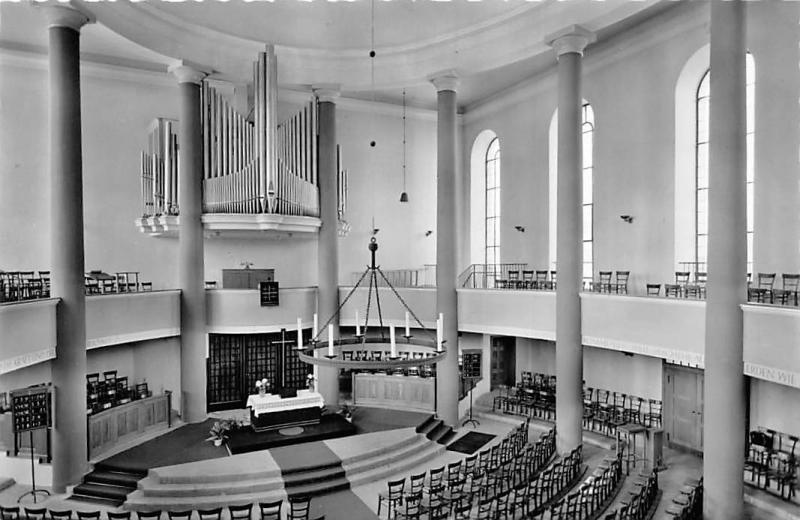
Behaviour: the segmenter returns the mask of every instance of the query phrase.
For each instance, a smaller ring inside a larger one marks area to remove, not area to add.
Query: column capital
[[[63,27],[72,29],[77,32],[80,32],[81,28],[86,24],[95,22],[95,17],[91,14],[71,3],[63,3],[65,4],[47,5],[43,5],[40,7],[46,18],[48,28],[59,27]]]
[[[206,68],[198,64],[184,60],[177,60],[167,68],[169,72],[175,75],[179,83],[192,83],[199,84],[203,79],[209,75],[210,71]]]
[[[312,92],[317,97],[320,102],[325,102],[336,103],[336,99],[340,96],[340,84],[320,84],[312,87]]]
[[[429,76],[428,79],[436,88],[437,92],[446,91],[451,91],[456,92],[460,82],[460,78],[455,70],[449,69],[451,70],[442,71]]]
[[[567,53],[576,53],[582,55],[585,48],[590,44],[596,41],[597,37],[596,33],[589,30],[579,25],[571,25],[549,35],[545,39],[546,43],[552,47],[556,51],[556,55],[560,56]]]

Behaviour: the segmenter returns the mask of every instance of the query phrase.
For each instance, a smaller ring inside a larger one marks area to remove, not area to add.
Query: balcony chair
[[[800,274],[792,274],[782,273],[782,289],[773,289],[773,294],[774,300],[782,305],[793,305],[798,306],[798,293],[800,290]]]
[[[773,303],[774,301],[773,287],[776,275],[776,273],[763,273],[759,272],[757,275],[757,286],[748,288],[748,301],[759,303]]]
[[[685,296],[700,299],[705,299],[706,295],[706,287],[707,273],[699,271],[695,273],[695,282],[692,284],[687,284],[684,288]]]
[[[762,476],[764,481],[764,489],[769,487],[769,475],[768,471],[773,449],[774,439],[772,435],[766,431],[757,430],[749,432],[748,440],[747,456],[745,462],[745,472],[749,471],[751,480],[760,488]]]
[[[508,288],[516,289],[521,287],[520,286],[521,281],[520,276],[520,270],[508,270]]]
[[[556,289],[557,281],[557,271],[555,270],[551,270],[550,273],[550,280],[548,288],[550,290],[554,290]]]
[[[592,282],[592,288],[593,292],[608,293],[612,293],[612,271],[599,271],[599,277],[597,281]]]
[[[526,289],[530,289],[534,288],[534,270],[522,270],[522,288]]]
[[[630,275],[630,271],[615,271],[616,280],[614,286],[614,292],[618,294],[628,294],[628,282]]]
[[[660,296],[661,284],[646,283],[646,294],[649,296]]]
[[[675,271],[675,285],[678,285],[680,290],[680,296],[686,297],[686,287],[690,281],[690,277],[691,273],[688,271]]]
[[[543,290],[548,288],[548,270],[536,270],[535,275],[534,288],[537,289]]]

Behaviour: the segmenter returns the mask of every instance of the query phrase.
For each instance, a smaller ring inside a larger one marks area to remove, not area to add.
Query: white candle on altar
[[[318,334],[318,317],[317,313],[313,313],[313,324],[312,337],[315,338]]]
[[[329,323],[328,328],[328,356],[333,357],[334,355],[333,331],[333,325]]]
[[[405,313],[405,336],[408,337],[410,336],[410,324],[409,313],[407,310]]]
[[[389,325],[390,337],[391,355],[392,359],[397,357],[396,343],[395,338],[395,330],[394,325]]]
[[[303,346],[302,333],[302,325],[301,318],[297,317],[297,347],[300,348]]]
[[[440,352],[442,351],[442,347],[443,325],[443,314],[440,314],[436,322],[436,333],[437,351]]]
[[[355,332],[356,336],[360,336],[360,331],[359,316],[358,309],[356,309],[355,312]]]

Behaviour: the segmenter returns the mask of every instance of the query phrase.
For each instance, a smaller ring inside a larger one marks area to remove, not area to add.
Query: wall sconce
[[[629,224],[633,222],[634,218],[633,216],[629,215],[621,215],[620,217],[624,222],[629,223]]]
[[[425,235],[426,237],[430,236],[433,232],[432,230],[427,230],[425,233]]]
[[[378,228],[373,228],[372,233],[373,236],[378,234],[377,233],[381,230]]]
[[[517,225],[513,227],[519,232],[525,232],[525,227],[518,225]]]

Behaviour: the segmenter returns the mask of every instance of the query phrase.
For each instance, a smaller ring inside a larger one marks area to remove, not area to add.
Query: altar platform
[[[354,435],[357,431],[356,427],[339,414],[328,414],[321,417],[318,423],[310,424],[279,429],[272,429],[261,431],[255,431],[251,428],[246,427],[231,431],[227,443],[228,448],[231,454],[239,454],[277,447]]]

